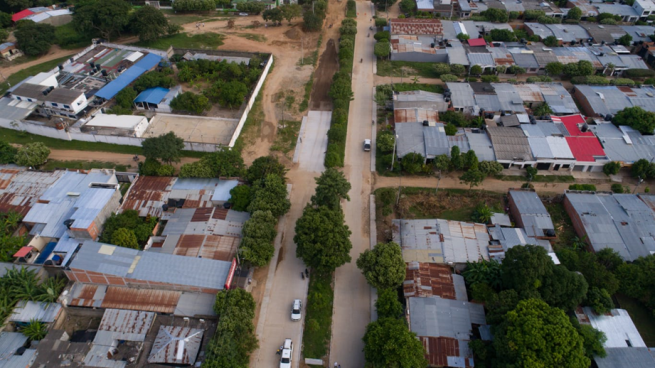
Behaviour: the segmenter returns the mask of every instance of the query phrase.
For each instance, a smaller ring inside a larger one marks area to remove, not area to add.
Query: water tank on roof
[[[429,126],[429,121],[428,120],[424,120],[423,122],[423,126]]]
[[[605,116],[605,120],[608,121],[612,121],[613,117],[611,114],[608,114]]]
[[[169,206],[167,205],[169,204],[163,204],[162,206],[162,210],[164,211],[168,211]]]
[[[177,200],[175,199],[170,199],[169,197],[168,202],[168,207],[173,208],[177,207]]]
[[[63,222],[63,224],[69,229],[70,229],[72,225],[75,221],[74,219],[68,219]]]
[[[63,64],[59,64],[58,67],[58,68],[60,71],[63,70]]]
[[[228,202],[224,202],[226,203],[223,203],[223,208],[226,209],[230,209],[232,207],[232,203]]]
[[[587,132],[589,128],[587,124],[585,122],[581,127],[581,129],[580,127],[581,132]]]
[[[176,207],[178,208],[182,208],[185,202],[185,199],[179,199],[178,198]]]

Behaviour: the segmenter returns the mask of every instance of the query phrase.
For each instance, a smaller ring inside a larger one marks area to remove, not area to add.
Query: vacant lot
[[[310,101],[310,109],[317,111],[326,111],[331,110],[331,101],[328,95],[329,89],[331,85],[333,76],[338,69],[338,62],[336,46],[334,40],[330,39],[325,50],[321,56],[319,64],[314,76],[313,89]]]
[[[172,36],[163,37],[154,41],[148,42],[137,42],[133,44],[137,46],[165,50],[172,46],[176,48],[201,49],[209,49],[213,50],[222,45],[224,36],[216,33],[207,33],[197,34],[190,36],[186,33],[180,33]]]
[[[382,76],[403,77],[407,77],[409,81],[412,76],[417,76],[427,78],[438,78],[439,76],[434,67],[434,63],[411,62],[401,61],[386,61],[378,60],[377,65],[377,75]]]
[[[557,239],[551,243],[555,251],[572,246],[573,240],[576,236],[570,217],[565,211],[564,206],[561,202],[554,202],[544,201],[545,206],[550,215],[556,231]]]
[[[643,304],[636,300],[619,293],[614,295],[618,303],[617,308],[626,309],[633,321],[647,346],[655,346],[655,318],[651,312]]]

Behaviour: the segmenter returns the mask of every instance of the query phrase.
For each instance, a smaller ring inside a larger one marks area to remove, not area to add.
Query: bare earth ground
[[[310,109],[320,111],[330,111],[332,107],[331,101],[328,95],[329,89],[332,82],[332,77],[338,69],[338,58],[335,39],[329,39],[327,43],[325,51],[321,54],[319,66],[316,72],[314,79],[314,83],[311,98]]]
[[[62,161],[90,161],[110,162],[125,166],[132,165],[135,172],[137,166],[133,160],[134,155],[105,152],[82,151],[68,150],[59,150],[51,149],[51,153],[48,159]],[[183,157],[180,163],[173,164],[178,170],[182,164],[194,162],[200,160],[197,158]],[[145,157],[140,155],[139,157],[141,162],[145,161]]]

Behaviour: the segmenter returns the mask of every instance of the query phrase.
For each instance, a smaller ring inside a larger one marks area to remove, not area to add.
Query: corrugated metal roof
[[[94,340],[94,344],[105,345],[109,346],[113,340],[144,341],[147,334],[156,316],[153,312],[134,311],[114,309],[106,309],[98,329],[98,333]]]
[[[408,304],[410,320],[410,330],[418,336],[435,337],[447,337],[462,340],[469,340],[472,334],[472,324],[484,325],[486,322],[484,314],[484,308],[482,305],[465,301],[445,299],[436,296],[422,298],[414,297],[408,298]]]
[[[27,214],[33,205],[45,191],[63,175],[64,171],[43,172],[25,171],[26,168],[6,166],[0,166],[0,212],[14,211],[19,213],[23,216]]]
[[[599,3],[595,5],[600,13],[607,13],[619,15],[623,17],[625,16],[634,17],[638,18],[640,15],[631,6],[623,4],[605,3]]]
[[[509,127],[488,127],[487,130],[491,140],[497,160],[526,161],[531,161],[535,158],[532,155],[530,146],[527,138],[520,129]]]
[[[418,19],[410,18],[408,19],[392,19],[389,21],[390,29],[390,33],[394,35],[398,34],[405,35],[441,35],[443,32],[443,27],[439,19]]]
[[[630,348],[605,348],[605,352],[607,353],[606,357],[602,358],[595,356],[594,361],[598,368],[614,368],[619,367],[642,368],[650,368],[655,366],[655,358],[649,349],[650,348],[632,347]]]
[[[438,296],[447,299],[468,301],[465,288],[463,294],[456,292],[454,281],[455,278],[462,278],[462,276],[453,274],[450,266],[432,263],[409,262],[407,264],[405,281],[403,283],[404,297],[415,297]]]
[[[466,129],[465,133],[468,143],[470,149],[473,150],[480,161],[495,161],[495,155],[493,149],[492,144],[488,136],[483,131],[474,132],[470,129]]]
[[[425,356],[430,366],[445,367],[469,368],[474,366],[473,355],[461,357],[460,354],[460,347],[464,345],[468,346],[468,341],[459,341],[456,339],[441,337],[437,338],[433,337],[418,337],[425,349]],[[454,363],[453,358],[459,358],[462,360]]]
[[[24,346],[28,339],[24,334],[17,332],[0,332],[0,367],[4,367],[4,363],[5,364],[10,361],[11,357],[16,353],[16,350]]]
[[[21,355],[14,355],[9,358],[3,365],[1,360],[0,363],[0,367],[5,368],[24,368],[31,367],[36,357],[36,349],[25,349]]]
[[[476,104],[474,95],[473,90],[468,83],[460,83],[448,82],[446,84],[451,93],[451,98],[453,106],[459,108],[468,106],[472,106]]]
[[[17,322],[28,323],[33,319],[41,322],[48,323],[54,322],[57,318],[61,310],[61,304],[57,303],[49,303],[20,300],[16,305],[9,319],[12,322]]]
[[[200,349],[204,330],[178,326],[161,326],[154,342],[148,359],[148,363],[176,364],[193,365]]]
[[[467,54],[469,65],[479,65],[484,68],[485,67],[494,67],[495,65],[494,59],[490,53],[469,53]]]
[[[439,114],[437,111],[422,109],[414,108],[416,109],[394,109],[394,123],[404,123],[419,122],[428,121],[432,123],[435,123],[439,121]]]
[[[629,314],[625,309],[612,309],[609,314],[598,315],[589,307],[583,308],[585,314],[588,318],[592,327],[604,333],[607,338],[603,346],[607,348],[631,348],[647,347]]]
[[[122,74],[98,91],[95,96],[108,100],[114,97],[119,92],[137,78],[157,65],[162,60],[161,56],[150,53],[145,56],[131,67],[122,73]]]

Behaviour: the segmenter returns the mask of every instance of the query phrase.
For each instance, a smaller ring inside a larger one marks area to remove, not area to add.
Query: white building
[[[97,134],[117,135],[139,137],[147,130],[149,124],[148,119],[144,116],[121,115],[105,114],[99,114],[82,126],[82,132],[97,132]]]

